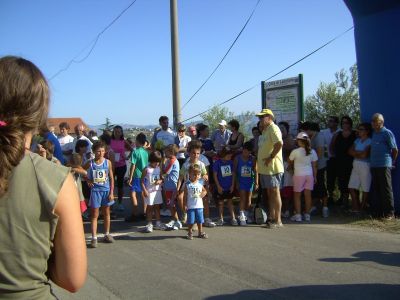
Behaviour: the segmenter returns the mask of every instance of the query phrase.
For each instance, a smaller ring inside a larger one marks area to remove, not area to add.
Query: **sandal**
[[[204,232],[200,233],[199,232],[198,238],[207,239],[208,239],[208,235]]]
[[[193,240],[193,236],[192,233],[188,233],[186,237],[188,240]]]

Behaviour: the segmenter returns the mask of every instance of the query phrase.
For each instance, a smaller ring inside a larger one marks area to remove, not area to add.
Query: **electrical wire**
[[[227,51],[218,64],[207,78],[202,84],[190,98],[185,103],[182,107],[182,111],[185,107],[197,94],[205,85],[214,74],[220,66],[227,56],[241,35],[247,26],[249,22],[254,14],[261,0],[258,0],[253,9],[250,15],[240,31],[231,45]]]
[[[63,72],[67,71],[69,68],[73,63],[78,64],[83,62],[90,56],[94,49],[101,35],[111,27],[128,9],[134,5],[137,0],[134,0],[111,21],[96,37],[89,45],[93,44],[92,45],[92,46],[87,54],[81,59],[77,59],[81,54],[88,46],[87,46],[83,49],[72,59],[71,59],[65,67],[59,70],[59,71],[49,78],[49,81],[53,80],[56,77]]]
[[[264,81],[266,81],[271,79],[282,73],[300,62],[314,54],[330,44],[341,37],[348,32],[354,28],[354,26],[352,26],[340,34],[336,36],[321,46],[312,51],[298,60],[286,67],[280,71],[269,77]],[[220,103],[214,106],[219,106],[223,105],[227,103],[248,92],[258,86],[259,86],[259,82],[253,86]],[[211,110],[213,107],[211,108],[206,110],[193,116],[182,121],[182,123],[186,122],[195,118]]]

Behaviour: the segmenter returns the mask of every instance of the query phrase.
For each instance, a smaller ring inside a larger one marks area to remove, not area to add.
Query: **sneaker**
[[[165,224],[166,229],[172,230],[173,229],[175,224],[175,220],[173,220],[169,221],[169,222]]]
[[[271,222],[270,220],[267,220],[265,224],[265,228],[270,229],[274,229],[276,226],[275,222]]]
[[[325,219],[326,218],[329,216],[329,211],[328,207],[324,206],[326,207],[323,207],[322,211],[322,215]]]
[[[182,216],[181,222],[184,223],[188,222],[187,221],[187,214],[185,211]]]
[[[97,248],[98,246],[98,242],[96,237],[96,239],[94,238],[91,239],[91,245],[90,243],[91,248]]]
[[[293,215],[290,219],[291,221],[296,222],[302,222],[302,218],[300,214],[297,214]]]
[[[304,214],[304,221],[308,222],[312,221],[311,220],[310,214]]]
[[[247,216],[247,222],[245,223],[250,224],[254,223],[254,220],[249,216]]]
[[[237,220],[234,218],[231,220],[231,225],[233,226],[237,226],[238,224]]]
[[[223,226],[224,224],[224,220],[223,219],[219,219],[216,223],[217,226]]]
[[[243,215],[241,216],[239,216],[239,222],[240,226],[245,226],[247,225],[246,221],[246,217]]]
[[[178,230],[182,229],[183,225],[182,224],[179,220],[175,221],[174,220],[173,230]]]
[[[205,218],[204,226],[207,227],[212,227],[210,228],[215,227],[216,227],[216,223],[214,222],[209,218]]]
[[[146,233],[150,233],[153,232],[153,225],[151,224],[147,224],[144,229],[145,234]]]
[[[157,222],[155,226],[153,228],[156,230],[165,230],[168,228],[165,226],[166,225],[160,222]]]
[[[282,215],[283,218],[289,218],[290,217],[290,213],[289,210],[286,210]]]
[[[204,239],[208,239],[208,235],[204,232],[202,232],[198,234],[198,238]]]
[[[317,212],[317,208],[314,206],[310,209],[309,214],[311,215],[315,214]]]
[[[115,240],[114,239],[112,235],[108,234],[106,234],[103,239],[103,242],[106,243],[114,243]]]

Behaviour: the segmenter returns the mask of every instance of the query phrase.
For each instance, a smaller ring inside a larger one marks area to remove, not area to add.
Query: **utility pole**
[[[181,122],[181,108],[180,87],[179,64],[179,56],[178,29],[177,6],[177,0],[170,0],[170,7],[171,29],[171,45],[172,67],[172,79],[173,101],[173,120],[174,128],[176,129],[178,124]]]

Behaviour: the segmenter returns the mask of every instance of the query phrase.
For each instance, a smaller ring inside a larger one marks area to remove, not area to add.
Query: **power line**
[[[280,71],[269,77],[264,81],[266,81],[271,79],[282,73],[300,62],[322,49],[341,37],[348,32],[354,28],[354,26],[353,26],[348,29],[340,34],[336,36],[321,46],[309,53],[293,63],[286,67]],[[230,98],[214,106],[220,106],[227,103],[244,94],[248,92],[258,86],[259,86],[259,82],[253,86]],[[213,108],[211,108],[204,111],[182,121],[182,123],[183,123],[193,119],[211,110]]]
[[[56,77],[63,72],[69,69],[70,66],[74,63],[78,64],[83,62],[90,56],[94,49],[101,35],[106,31],[134,4],[138,0],[134,0],[123,10],[117,15],[117,17],[112,20],[96,37],[89,45],[92,44],[92,46],[87,54],[81,59],[77,59],[80,55],[88,46],[87,46],[83,49],[72,59],[71,59],[65,67],[61,69],[51,77],[50,76],[49,81],[53,80]]]
[[[190,102],[203,87],[209,80],[214,74],[220,66],[227,56],[237,41],[244,30],[247,26],[252,17],[255,12],[257,7],[259,4],[261,0],[258,0],[251,13],[244,25],[235,39],[227,51],[218,64],[207,78],[202,84],[196,91],[182,107],[182,111],[184,109],[186,105]]]

